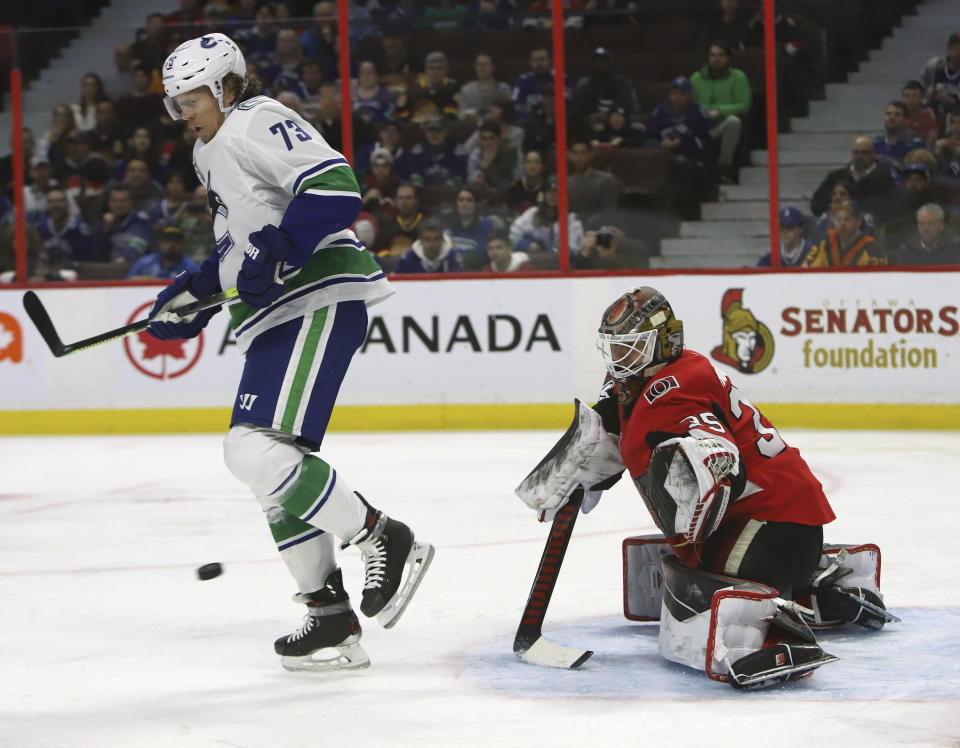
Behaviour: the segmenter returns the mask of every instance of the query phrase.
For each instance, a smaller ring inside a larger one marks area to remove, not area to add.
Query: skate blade
[[[788,680],[797,680],[812,675],[814,670],[823,665],[839,661],[839,658],[824,652],[819,658],[803,664],[772,669],[750,676],[743,677],[738,680],[731,676],[730,684],[735,688],[746,690],[759,689],[780,684]]]
[[[284,669],[293,672],[313,672],[342,670],[363,669],[370,666],[370,659],[359,643],[359,635],[352,635],[339,646],[324,648],[310,655],[300,657],[288,656],[281,656],[281,664]],[[325,652],[328,656],[322,657]]]
[[[419,586],[425,573],[432,562],[435,552],[434,547],[429,544],[414,543],[406,560],[407,570],[405,581],[392,598],[376,616],[376,620],[385,628],[392,628],[399,620]]]

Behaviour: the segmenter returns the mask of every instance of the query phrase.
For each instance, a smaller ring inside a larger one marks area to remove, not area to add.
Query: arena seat
[[[627,195],[659,195],[664,193],[668,187],[670,168],[670,155],[665,149],[659,148],[640,149],[634,148],[618,148],[612,152],[607,161],[607,169],[620,180],[622,192]]]

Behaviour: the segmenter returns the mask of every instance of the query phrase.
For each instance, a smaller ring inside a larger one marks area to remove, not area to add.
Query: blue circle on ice
[[[960,609],[892,609],[903,622],[888,624],[881,632],[869,631],[852,625],[816,632],[822,648],[841,660],[821,667],[809,678],[757,691],[741,692],[712,680],[703,673],[665,660],[657,652],[658,624],[634,623],[616,617],[544,624],[544,633],[552,642],[594,651],[594,655],[577,670],[559,670],[520,662],[512,653],[512,640],[497,640],[464,655],[466,674],[498,690],[521,698],[556,698],[560,696],[586,696],[596,698],[690,700],[725,698],[791,698],[801,700],[956,700],[960,695],[960,660],[949,653],[960,650]]]

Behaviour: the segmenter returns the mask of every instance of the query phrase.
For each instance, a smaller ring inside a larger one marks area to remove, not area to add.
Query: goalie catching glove
[[[541,513],[541,519],[547,518],[566,503],[575,490],[582,488],[586,494],[582,506],[585,514],[599,501],[600,492],[611,486],[618,480],[624,468],[616,438],[605,430],[600,414],[580,401],[575,399],[576,412],[573,422],[561,438],[515,490],[517,496],[531,508]]]
[[[731,489],[728,477],[739,472],[739,457],[737,447],[723,438],[684,436],[669,439],[661,443],[653,452],[642,493],[661,529],[667,537],[681,536],[687,543],[695,544],[705,539],[719,526],[729,501]]]

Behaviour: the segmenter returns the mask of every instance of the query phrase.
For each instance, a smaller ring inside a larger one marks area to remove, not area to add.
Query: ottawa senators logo
[[[742,298],[744,289],[728,289],[723,297],[721,305],[723,343],[711,350],[711,356],[717,361],[735,368],[742,373],[753,374],[763,371],[771,362],[774,352],[774,340],[770,329],[755,317],[751,311],[743,307]]]

